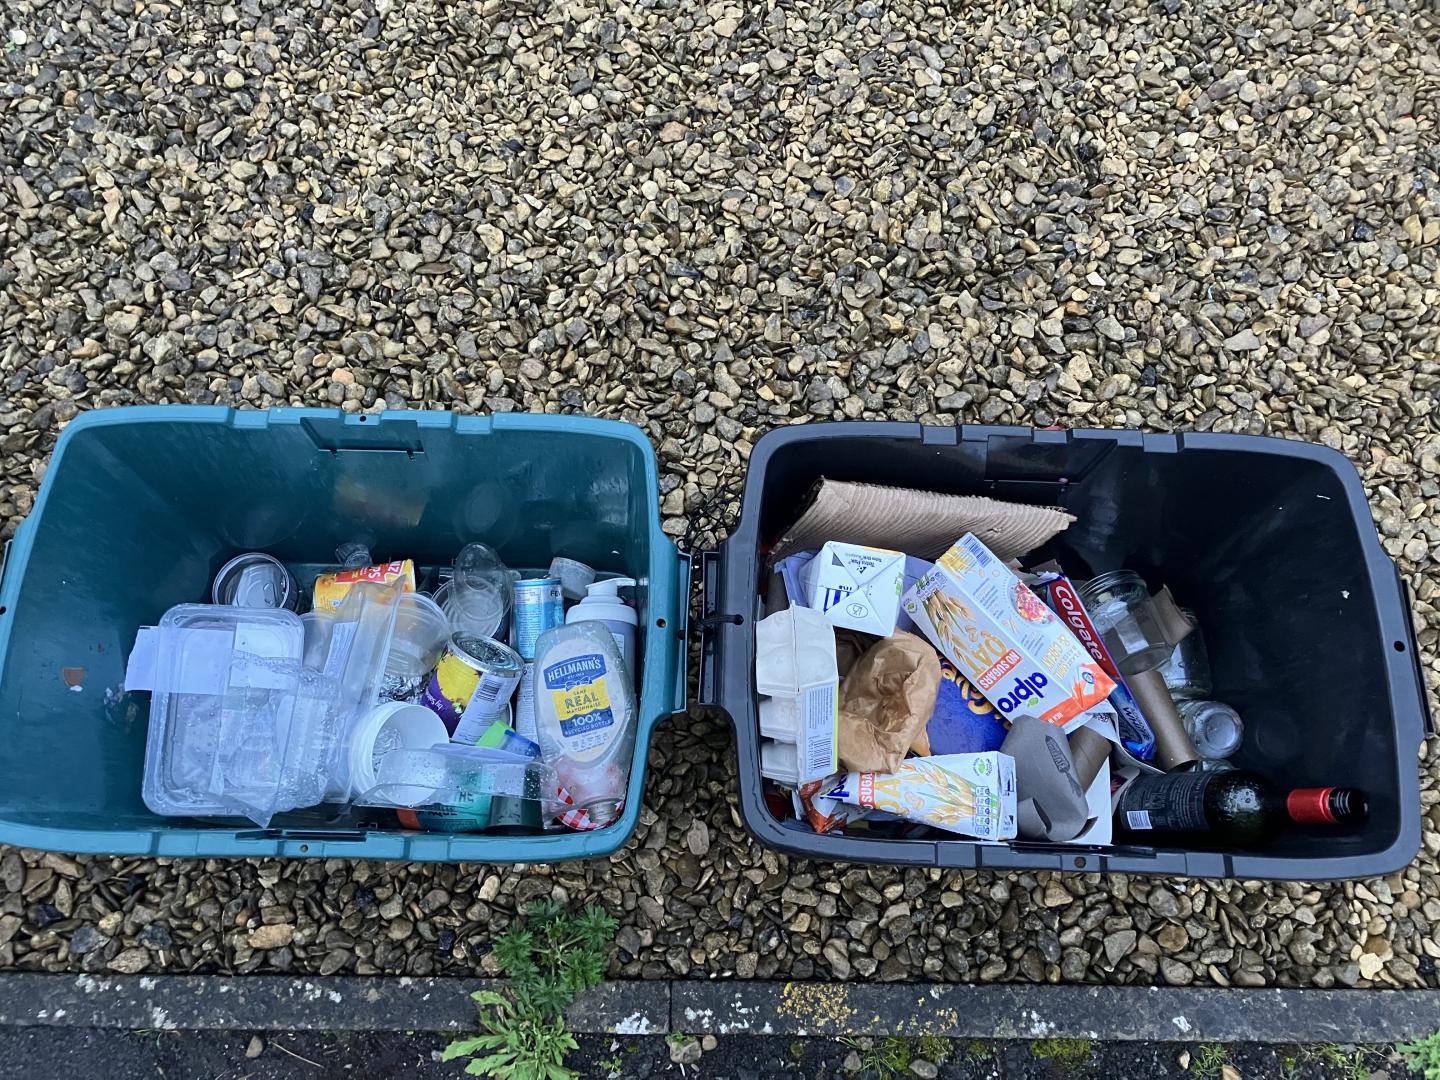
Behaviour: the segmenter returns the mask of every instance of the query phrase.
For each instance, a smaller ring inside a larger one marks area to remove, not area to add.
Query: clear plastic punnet
[[[317,748],[307,734],[312,720],[295,714],[303,683],[312,683],[318,676],[302,671],[303,631],[299,618],[289,611],[188,604],[170,609],[156,627],[154,679],[142,794],[147,806],[156,813],[174,816],[242,814],[263,827],[276,812],[308,804],[303,777],[314,771]],[[318,697],[325,697],[324,688],[307,686]]]
[[[245,816],[264,828],[276,813],[351,798],[350,735],[376,703],[403,585],[356,584],[318,635],[290,611],[185,604],[170,610],[153,631],[153,686],[142,795],[151,811],[169,816]]]

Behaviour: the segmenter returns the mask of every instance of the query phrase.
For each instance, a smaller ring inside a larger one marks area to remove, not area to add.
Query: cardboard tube
[[[1182,613],[1167,585],[1151,597],[1156,617],[1167,639],[1177,644],[1184,640],[1195,628],[1194,624]]]
[[[1183,723],[1161,673],[1157,669],[1126,676],[1126,682],[1155,736],[1157,757],[1161,766],[1169,771],[1197,762],[1201,758],[1184,728]]]
[[[1087,790],[1097,775],[1103,762],[1109,757],[1112,743],[1099,733],[1088,727],[1080,727],[1069,736],[1069,746],[1080,786]]]

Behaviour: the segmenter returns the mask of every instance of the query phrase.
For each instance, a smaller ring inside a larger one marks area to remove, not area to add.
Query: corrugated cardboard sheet
[[[932,561],[947,550],[961,535],[972,532],[1001,560],[1015,559],[1035,549],[1072,524],[1076,518],[1060,508],[1007,503],[980,496],[962,496],[823,479],[812,490],[799,517],[772,550],[772,561],[792,552],[816,548],[829,541],[888,548]]]

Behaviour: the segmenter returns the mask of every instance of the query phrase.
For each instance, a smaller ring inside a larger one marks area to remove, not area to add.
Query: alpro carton
[[[966,534],[902,597],[902,608],[929,640],[1007,718],[1028,714],[1069,731],[1083,724],[1085,711],[1107,699],[1116,685],[1058,617],[972,534]]]

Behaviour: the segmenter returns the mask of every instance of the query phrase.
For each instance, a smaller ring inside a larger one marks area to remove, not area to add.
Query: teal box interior
[[[537,862],[608,855],[624,843],[639,819],[649,738],[658,721],[684,708],[689,564],[660,529],[656,456],[646,436],[633,425],[581,417],[523,414],[478,417],[426,411],[355,415],[329,410],[237,411],[222,407],[155,406],[100,410],[80,415],[62,432],[32,512],[10,544],[0,591],[0,735],[9,751],[0,760],[0,842],[68,852],[219,857],[251,856],[348,857],[433,861]],[[639,580],[641,714],[624,815],[606,829],[531,836],[412,832],[401,829],[390,811],[342,815],[327,807],[281,815],[265,830],[242,820],[197,820],[156,816],[142,803],[140,786],[150,695],[123,692],[126,660],[140,625],[153,625],[174,604],[207,601],[213,574],[236,553],[262,550],[293,566],[327,560],[339,543],[366,540],[378,558],[413,557],[419,565],[449,563],[463,543],[483,539],[512,567],[544,566],[558,554]]]

